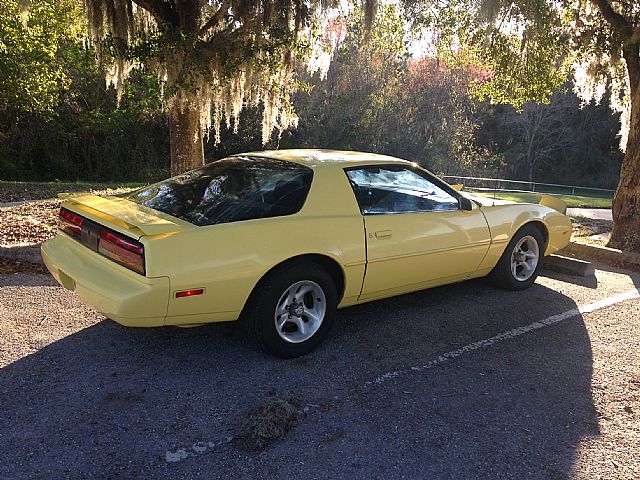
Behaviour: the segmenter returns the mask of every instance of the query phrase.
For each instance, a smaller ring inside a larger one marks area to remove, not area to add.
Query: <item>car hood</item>
[[[502,205],[513,204],[518,203],[513,201],[496,199],[487,196],[477,195],[473,195],[466,192],[459,192],[464,196],[474,201],[482,206],[489,206]]]
[[[522,203],[524,202],[518,202],[506,200],[496,199],[486,196],[474,195],[464,192],[459,192],[463,195],[479,204],[481,207],[515,204]],[[552,209],[566,215],[567,204],[563,200],[551,195],[541,194],[541,198],[538,204]]]

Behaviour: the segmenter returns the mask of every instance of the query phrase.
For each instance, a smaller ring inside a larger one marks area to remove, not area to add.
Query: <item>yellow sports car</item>
[[[239,154],[121,196],[67,195],[60,211],[59,235],[42,245],[43,261],[56,279],[101,313],[126,326],[186,326],[243,319],[251,336],[268,351],[280,357],[295,357],[309,352],[325,338],[334,320],[336,309],[444,284],[488,275],[499,287],[520,291],[535,282],[544,257],[568,245],[572,226],[567,216],[547,206],[528,204],[486,204],[473,200],[414,163],[376,154],[322,150],[284,150]]]

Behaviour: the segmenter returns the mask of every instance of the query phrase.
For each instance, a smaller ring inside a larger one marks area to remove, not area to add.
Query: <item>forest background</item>
[[[615,189],[623,156],[619,148],[620,115],[612,113],[605,94],[601,104],[582,105],[570,81],[561,86],[546,103],[527,102],[518,107],[489,103],[476,93],[477,86],[492,73],[465,50],[449,56],[437,55],[429,38],[418,39],[397,7],[388,5],[380,10],[369,33],[363,14],[329,22],[325,35],[341,38],[327,71],[311,74],[301,68],[293,102],[299,125],[280,133],[276,131],[263,145],[260,106],[242,110],[238,131],[223,126],[218,143],[213,133],[205,140],[205,160],[209,162],[234,153],[273,148],[333,148],[383,153],[414,161],[441,175],[467,175],[588,186]],[[77,1],[41,2],[38,10],[30,10],[28,24],[6,11],[0,17],[0,180],[152,182],[170,175],[169,130],[155,73],[134,69],[118,103],[115,90],[106,84],[104,70],[86,41],[86,19]],[[19,8],[19,2],[9,0],[2,9]]]

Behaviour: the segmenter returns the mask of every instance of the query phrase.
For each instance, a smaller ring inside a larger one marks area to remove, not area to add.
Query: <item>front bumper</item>
[[[92,251],[63,233],[59,233],[56,237],[45,242],[42,247],[42,257],[45,265],[59,283],[67,289],[75,291],[83,301],[114,321],[126,326],[149,327],[165,325],[170,288],[169,277],[148,278],[131,271]]]

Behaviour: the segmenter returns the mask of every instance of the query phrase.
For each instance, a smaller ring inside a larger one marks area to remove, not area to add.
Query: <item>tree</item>
[[[548,164],[562,151],[571,147],[572,141],[570,128],[571,124],[571,114],[577,112],[569,102],[570,98],[556,93],[550,104],[544,104],[531,101],[525,103],[519,111],[511,110],[504,117],[504,126],[518,146],[522,147],[516,156],[516,162],[510,165],[515,170],[524,171],[528,182],[536,181],[535,174],[542,164]]]
[[[296,87],[294,61],[318,58],[320,45],[315,42],[318,24],[340,1],[331,0],[86,0],[89,29],[100,58],[107,64],[107,79],[120,93],[132,65],[139,64],[157,73],[164,95],[164,102],[169,121],[171,144],[171,170],[174,175],[204,164],[203,139],[211,127],[218,141],[222,121],[236,129],[241,111],[245,106],[262,105],[262,140],[267,142],[275,130],[278,134],[298,121],[289,98]],[[365,0],[369,19],[373,14],[375,0]]]
[[[492,150],[503,152],[506,162],[505,178],[526,179],[530,182],[544,182],[612,188],[618,181],[622,156],[615,138],[619,125],[618,115],[611,115],[608,105],[588,105],[581,108],[580,100],[572,90],[573,85],[569,82],[551,96],[548,104],[529,101],[518,108],[507,105],[497,105],[490,108],[492,118],[482,124],[485,131],[479,132],[480,141],[491,129]]]
[[[621,148],[626,151],[613,204],[614,227],[609,246],[640,253],[640,135],[640,3],[636,0],[511,0],[457,0],[424,2],[405,0],[407,8],[412,12],[417,24],[428,27],[440,32],[441,45],[478,45],[479,55],[493,68],[493,79],[477,87],[476,93],[498,103],[510,103],[519,106],[528,100],[545,102],[573,71],[576,93],[586,102],[594,101],[598,103],[606,92],[611,94],[610,104],[615,111],[621,112]]]
[[[363,11],[356,11],[349,19],[337,18],[328,29],[343,39],[336,51],[325,77],[317,75],[303,77],[310,86],[310,91],[297,94],[295,99],[298,110],[302,113],[299,128],[290,134],[294,140],[284,139],[287,143],[298,143],[308,147],[354,149],[368,148],[378,152],[383,151],[390,138],[380,131],[380,120],[393,125],[394,103],[403,92],[397,89],[402,82],[406,60],[406,46],[403,39],[405,32],[403,19],[396,13],[394,5],[383,6],[369,33]]]

